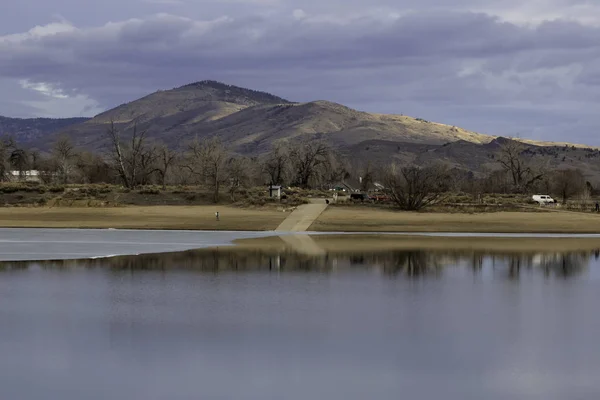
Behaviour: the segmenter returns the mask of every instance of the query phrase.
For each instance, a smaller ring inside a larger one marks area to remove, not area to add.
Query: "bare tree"
[[[178,158],[178,154],[169,149],[166,145],[162,144],[156,148],[157,152],[156,170],[160,178],[161,183],[163,190],[166,188],[166,180],[169,171],[176,162]]]
[[[271,185],[281,185],[286,179],[289,174],[290,154],[284,144],[275,144],[265,158],[262,164],[262,169],[267,176]]]
[[[375,178],[374,175],[374,167],[371,161],[367,160],[359,169],[358,173],[360,182],[360,191],[366,192],[373,183]]]
[[[217,137],[200,141],[196,139],[189,147],[190,152],[186,166],[195,176],[199,177],[201,182],[207,184],[213,191],[213,201],[218,204],[221,184],[227,181],[226,161],[229,159],[228,153]]]
[[[111,156],[114,168],[125,186],[129,188],[134,188],[141,184],[147,183],[149,176],[156,171],[154,165],[157,158],[157,154],[154,148],[147,143],[146,136],[147,131],[138,131],[137,123],[134,124],[130,140],[127,142],[122,142],[121,133],[116,127],[112,119],[107,131],[107,135],[111,143]]]
[[[513,140],[507,139],[502,145],[499,151],[497,161],[507,173],[509,173],[515,190],[520,191],[524,191],[531,187],[536,182],[544,177],[544,170],[539,168],[535,168],[523,154],[526,149],[525,144]]]
[[[327,189],[330,189],[335,184],[343,181],[350,176],[349,172],[350,168],[347,161],[344,157],[333,152],[330,152],[328,161],[324,164],[328,167],[323,169],[322,177],[325,185],[327,185]]]
[[[440,200],[446,192],[448,188],[448,174],[445,168],[440,166],[420,167],[415,166],[400,168],[395,165],[391,165],[385,175],[384,184],[391,198],[401,210],[419,210]]]
[[[29,157],[27,151],[22,148],[16,147],[10,152],[9,159],[9,163],[11,167],[18,171],[19,179],[23,179],[25,175],[26,170],[28,169],[29,163]]]
[[[41,153],[40,150],[34,148],[29,150],[30,169],[34,170],[38,170],[39,168],[40,163],[44,160],[44,158]]]
[[[52,150],[53,157],[56,163],[61,184],[67,184],[73,167],[73,161],[76,156],[76,153],[73,144],[68,136],[61,136],[55,143]]]
[[[113,120],[111,120],[107,133],[107,135],[111,142],[111,146],[112,150],[111,154],[113,163],[115,168],[125,187],[130,188],[133,186],[133,182],[130,181],[130,174],[126,165],[125,157],[126,157],[121,140],[120,131],[116,128]]]
[[[306,140],[294,145],[294,147],[290,153],[290,157],[295,173],[295,183],[304,188],[309,188],[311,181],[319,181],[326,172],[329,166],[331,149],[328,144],[320,140]]]
[[[10,169],[9,158],[11,143],[10,139],[1,139],[0,142],[0,182],[3,181],[10,179],[8,175]]]
[[[240,188],[246,186],[250,179],[250,163],[248,159],[244,157],[237,156],[235,157],[231,157],[227,162],[226,168],[229,179],[229,192],[232,203],[236,201],[236,194]]]
[[[247,182],[248,186],[260,186],[265,183],[264,176],[264,171],[262,161],[259,157],[254,156],[252,157],[246,158],[247,168],[246,172],[247,176]],[[285,183],[285,178],[281,183]]]
[[[586,189],[586,182],[581,171],[573,169],[555,171],[552,175],[552,187],[553,191],[561,196],[563,204],[571,197],[581,193]]]
[[[74,162],[75,166],[75,169],[80,177],[80,181],[84,183],[115,183],[116,181],[114,171],[115,171],[114,167],[108,164],[104,158],[97,154],[86,152],[80,152],[77,156]]]
[[[509,177],[507,171],[503,170],[496,170],[490,172],[483,180],[482,184],[483,186],[483,191],[487,193],[508,193],[512,186],[512,178]]]

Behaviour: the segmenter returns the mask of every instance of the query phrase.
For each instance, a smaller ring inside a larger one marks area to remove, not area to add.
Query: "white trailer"
[[[552,204],[556,203],[555,202],[555,200],[551,197],[548,195],[533,195],[532,198],[534,202],[536,202],[541,205]]]

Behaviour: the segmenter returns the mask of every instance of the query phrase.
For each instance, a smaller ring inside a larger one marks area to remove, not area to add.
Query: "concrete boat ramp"
[[[327,206],[325,199],[317,199],[308,204],[300,205],[282,222],[276,230],[276,232],[306,232],[309,228],[325,210]]]

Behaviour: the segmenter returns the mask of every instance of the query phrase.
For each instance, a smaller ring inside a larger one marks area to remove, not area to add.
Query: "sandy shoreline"
[[[566,237],[556,238],[541,238],[537,237],[523,238],[501,237],[450,237],[428,236],[415,236],[376,234],[358,234],[344,235],[329,234],[325,235],[308,235],[315,245],[327,253],[334,253],[338,252],[351,253],[378,252],[400,250],[446,250],[469,251],[512,252],[552,252],[575,251],[589,251],[600,250],[600,238],[572,238]],[[302,252],[303,248],[296,248],[276,235],[262,238],[234,240],[235,246],[227,248],[227,251],[245,250]]]

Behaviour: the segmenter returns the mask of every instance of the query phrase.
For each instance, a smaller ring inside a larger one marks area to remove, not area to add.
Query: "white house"
[[[22,171],[12,170],[8,172],[8,180],[15,182],[41,182],[40,174],[38,170],[32,170]]]

